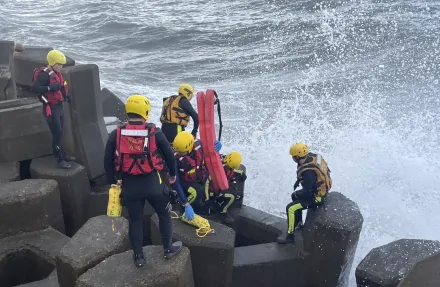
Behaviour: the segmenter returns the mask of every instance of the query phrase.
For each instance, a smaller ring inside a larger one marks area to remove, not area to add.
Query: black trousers
[[[50,104],[51,108],[51,116],[46,116],[45,110],[47,105],[43,104],[43,114],[51,132],[52,136],[52,145],[53,153],[58,162],[64,160],[64,153],[62,147],[62,138],[64,126],[64,116],[63,105],[61,102],[57,104]]]
[[[172,144],[177,134],[182,131],[185,131],[185,127],[172,123],[162,123],[161,129],[162,131],[165,135],[169,143]]]
[[[141,176],[131,176],[123,175],[122,181],[123,193],[123,202],[127,209],[129,216],[129,237],[133,250],[136,254],[142,252],[143,230],[143,223],[145,200],[153,207],[159,218],[159,227],[162,238],[162,243],[164,250],[169,249],[172,243],[172,221],[170,211],[172,207],[169,198],[169,190],[158,172],[155,171],[149,174]]]
[[[291,197],[293,201],[287,205],[286,209],[288,228],[288,233],[291,234],[293,233],[295,228],[298,224],[302,222],[302,211],[306,209],[313,209],[323,204],[323,197],[314,196],[298,198],[296,194],[301,194],[302,189],[292,193]]]

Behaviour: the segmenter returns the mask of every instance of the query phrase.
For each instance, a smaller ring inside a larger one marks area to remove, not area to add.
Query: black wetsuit
[[[160,176],[158,172],[155,171],[144,175],[138,175],[122,174],[123,202],[127,209],[129,216],[129,236],[133,251],[137,254],[142,253],[143,230],[143,220],[145,199],[153,207],[159,218],[159,227],[162,237],[162,242],[164,249],[169,249],[172,242],[172,225],[170,211],[169,190],[163,179]],[[105,150],[104,165],[107,175],[107,180],[110,185],[116,183],[116,175],[114,163],[114,157],[116,146],[116,129],[110,133]],[[162,154],[168,168],[170,176],[175,176],[175,158],[172,150],[164,134],[158,129],[156,136],[156,143],[158,148]],[[140,125],[144,123],[133,121],[128,122],[133,125]]]
[[[62,101],[56,104],[52,103],[49,104],[51,109],[51,116],[47,116],[45,111],[46,109],[46,105],[41,99],[41,95],[45,95],[48,91],[48,87],[50,83],[50,77],[48,73],[43,71],[39,74],[32,87],[32,91],[38,93],[40,99],[43,103],[42,111],[46,121],[52,134],[52,143],[53,153],[58,162],[65,160],[65,154],[62,147],[62,138],[64,126],[64,114]],[[66,93],[63,85],[60,85],[60,89],[62,93],[64,98],[66,99]]]
[[[192,106],[188,99],[182,97],[179,102],[179,107],[186,112],[186,114],[190,116],[193,120],[194,121],[193,128],[192,132],[190,133],[194,136],[196,136],[198,131],[199,123],[198,115],[197,113]],[[179,131],[184,131],[186,127],[173,123],[162,123],[162,127],[161,128],[167,139],[169,143],[173,143],[174,139]]]
[[[286,210],[288,221],[288,233],[292,233],[294,229],[298,224],[302,222],[302,212],[304,209],[315,208],[323,203],[323,198],[319,197],[315,195],[317,190],[317,174],[311,170],[307,170],[302,173],[302,179],[301,183],[302,189],[293,192],[291,196],[292,202],[286,206]],[[310,162],[313,158],[308,158],[304,164]]]

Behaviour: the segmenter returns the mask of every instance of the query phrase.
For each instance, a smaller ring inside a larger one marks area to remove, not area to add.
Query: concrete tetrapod
[[[308,210],[303,232],[304,244],[304,250],[310,254],[307,259],[307,269],[311,285],[318,287],[332,287],[336,286],[343,287],[348,286],[349,280],[349,275],[354,258],[363,222],[363,217],[356,203],[352,201],[340,193],[332,191],[328,194],[324,206],[315,210]]]
[[[129,249],[128,228],[128,223],[126,219],[122,217],[116,218],[112,218],[105,215],[101,215],[90,219],[86,222],[61,250],[57,256],[56,261],[56,265],[59,283],[61,287],[75,287],[77,278],[91,268],[95,266],[108,257],[115,254],[123,252]]]
[[[19,287],[58,287],[60,286],[57,279],[57,273],[55,269],[47,278],[42,280],[32,282],[16,286]]]
[[[53,153],[51,144],[52,140],[51,134],[42,112],[42,104],[36,100],[33,101],[29,100],[22,101],[18,100],[12,100],[4,102],[0,102],[0,156],[0,162],[12,162],[26,160],[48,155]]]
[[[396,287],[402,279],[417,262],[426,258],[440,251],[440,242],[436,241],[412,239],[401,239],[379,247],[372,249],[357,267],[355,272],[357,285],[360,287]],[[420,286],[426,286],[422,284]]]
[[[215,230],[215,234],[210,234],[202,238],[197,236],[195,227],[183,222],[179,219],[173,219],[173,240],[182,241],[183,245],[189,248],[191,254],[192,268],[194,275],[194,282],[196,287],[210,286],[211,287],[221,287],[231,286],[233,266],[234,254],[235,233],[233,229],[213,221],[209,221],[211,228]],[[152,240],[154,245],[161,245],[161,237],[159,229],[159,220],[157,214],[154,214],[151,219]]]
[[[103,108],[103,116],[106,117],[116,117],[120,120],[122,121],[126,120],[125,105],[115,94],[106,88],[101,89],[101,96]]]
[[[108,136],[104,121],[103,114],[102,103],[100,95],[100,82],[98,65],[88,64],[86,65],[79,65],[71,67],[63,68],[62,73],[68,84],[69,91],[72,97],[71,103],[65,109],[65,135],[63,138],[63,145],[67,153],[71,154],[77,158],[77,162],[85,167],[90,180],[105,174],[103,163],[105,146]]]
[[[14,68],[13,58],[15,43],[12,41],[8,41],[0,40],[0,101],[9,99],[13,99],[17,98],[17,93],[15,81]]]
[[[19,162],[10,162],[6,163],[0,163],[0,184],[3,183],[15,181],[20,180],[20,166]]]
[[[417,287],[421,286],[426,287],[438,287],[440,282],[440,253],[437,253],[424,259],[416,263],[413,267],[402,280],[397,287]]]
[[[0,184],[0,219],[0,238],[6,237],[22,233],[44,229],[51,226],[64,233],[64,226],[61,208],[59,191],[57,182],[53,180],[35,179],[28,179],[26,180]]]
[[[84,167],[74,162],[71,162],[72,167],[69,169],[65,169],[59,168],[52,156],[48,156],[32,160],[30,170],[32,178],[55,179],[58,183],[66,231],[66,235],[71,236],[86,222],[86,201],[91,191],[86,171]]]
[[[146,286],[151,287],[193,287],[194,285],[191,263],[190,252],[186,247],[176,256],[168,260],[163,257],[163,248],[156,246],[147,246],[142,249],[146,260],[145,265],[140,268],[134,267],[133,260],[132,251],[128,251],[123,253],[111,256],[96,266],[90,269],[79,278],[77,282],[77,287],[99,287],[103,286],[122,287],[142,287]]]
[[[2,287],[9,287],[41,280],[46,281],[45,279],[54,271],[55,265],[55,256],[67,242],[70,239],[66,236],[51,228],[36,231],[5,238],[0,240],[0,282]],[[50,286],[48,285],[38,285],[41,286]]]

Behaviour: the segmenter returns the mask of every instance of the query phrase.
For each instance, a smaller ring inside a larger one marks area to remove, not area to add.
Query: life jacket
[[[172,123],[186,127],[188,124],[190,119],[189,115],[179,106],[180,99],[184,96],[178,95],[174,95],[165,99],[164,104],[163,102],[162,113],[160,119],[161,123]]]
[[[235,169],[229,167],[225,164],[223,164],[223,166],[228,182],[231,182],[235,180]]]
[[[203,153],[201,148],[201,144],[200,140],[196,139],[194,143],[193,150],[192,152],[184,156],[179,156],[176,152],[175,155],[178,160],[179,172],[180,178],[182,178],[184,182],[188,183],[195,182],[204,183],[208,177],[208,173],[205,166],[203,158]]]
[[[33,83],[38,77],[41,72],[45,72],[49,74],[49,86],[55,83],[59,83],[62,87],[63,85],[65,90],[66,95],[68,93],[67,84],[64,80],[62,74],[49,69],[48,67],[42,67],[34,70],[34,74],[32,79]],[[49,103],[56,104],[63,101],[64,99],[63,95],[61,90],[60,90],[53,92],[54,91],[49,91],[45,93],[45,97]]]
[[[330,170],[326,162],[320,154],[316,154],[310,153],[304,164],[298,166],[297,171],[297,179],[300,183],[302,180],[302,175],[304,171],[310,170],[314,171],[317,175],[316,190],[316,196],[324,197],[330,191],[332,184],[332,180],[330,174]]]
[[[127,122],[117,127],[116,147],[115,156],[115,166],[117,172],[126,173],[132,175],[148,174],[156,170],[160,171],[164,169],[164,161],[156,143],[156,133],[159,131],[153,123],[147,123],[140,125],[132,125]]]

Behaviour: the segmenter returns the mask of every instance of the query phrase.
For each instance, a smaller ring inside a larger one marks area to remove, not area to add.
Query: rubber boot
[[[283,234],[277,238],[277,241],[279,244],[283,244],[290,243],[294,244],[295,242],[294,234],[292,233],[286,233],[284,234]]]
[[[170,248],[164,251],[164,257],[167,259],[169,259],[173,257],[179,253],[182,250],[183,246],[181,241],[175,241]]]
[[[135,263],[136,268],[137,267],[141,267],[144,266],[145,262],[144,255],[141,253],[137,254],[133,254],[133,259]]]

